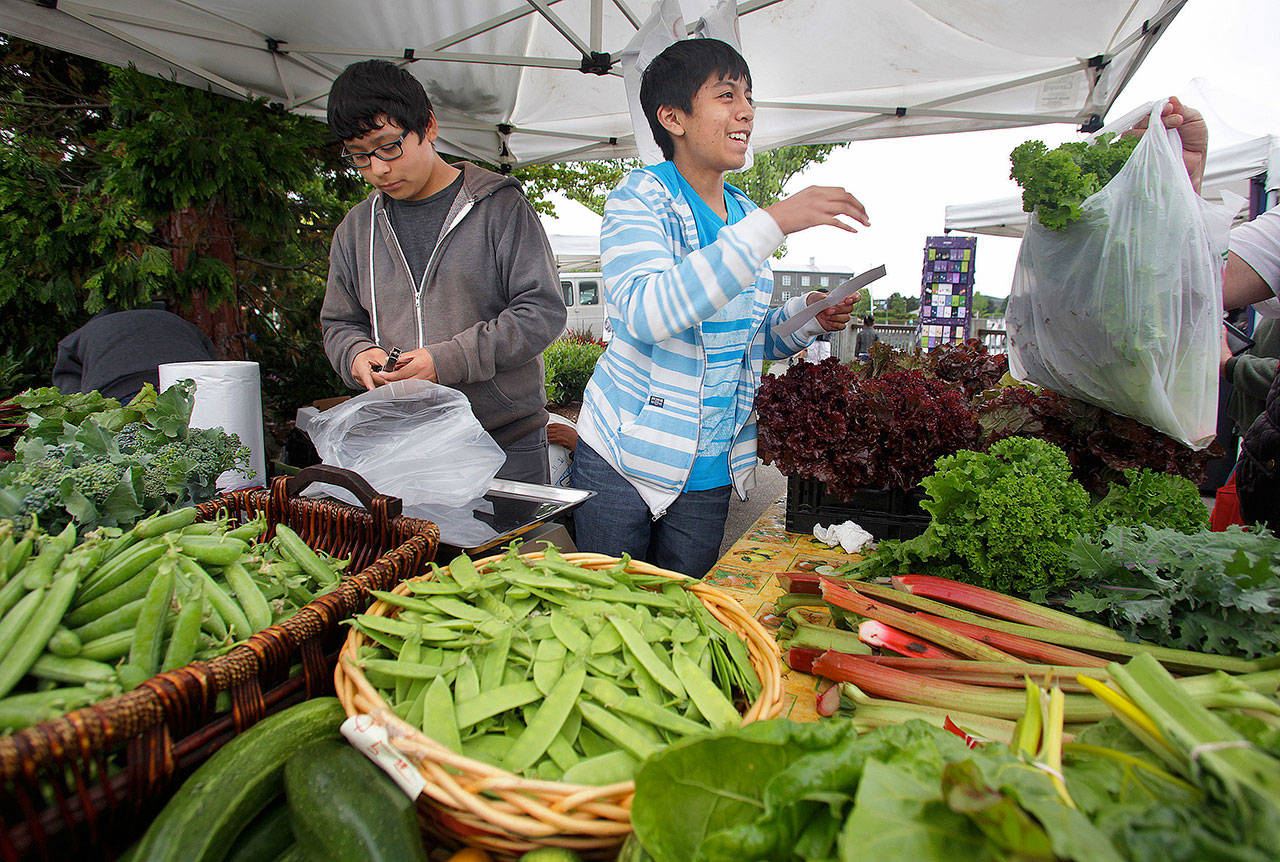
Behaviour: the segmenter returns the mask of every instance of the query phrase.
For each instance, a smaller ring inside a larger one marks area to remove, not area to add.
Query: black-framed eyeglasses
[[[376,156],[383,161],[391,161],[400,157],[403,152],[402,143],[409,132],[405,131],[399,138],[386,144],[381,145],[368,152],[349,152],[344,149],[341,155],[344,162],[349,165],[358,168],[369,167],[372,157]]]

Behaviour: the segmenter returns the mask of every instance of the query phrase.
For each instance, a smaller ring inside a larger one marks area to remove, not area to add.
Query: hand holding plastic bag
[[[1030,217],[1018,258],[1007,315],[1011,371],[1015,377],[1138,420],[1188,445],[1202,449],[1215,437],[1222,310],[1222,275],[1230,223],[1239,206],[1206,203],[1192,188],[1176,141],[1160,122],[1161,102],[1152,107],[1148,129],[1121,170],[1104,188],[1083,202],[1081,220],[1062,231],[1050,231]]]
[[[381,493],[402,498],[407,513],[412,506],[456,507],[471,503],[485,493],[507,457],[475,417],[465,396],[454,389],[419,379],[391,382],[321,412],[309,407],[298,411],[296,426],[310,436],[323,463],[354,470]],[[313,486],[322,492],[352,503],[344,491],[327,486]]]

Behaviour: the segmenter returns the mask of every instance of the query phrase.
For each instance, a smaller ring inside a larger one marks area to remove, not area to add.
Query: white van
[[[567,310],[566,332],[590,332],[593,338],[602,339],[605,334],[605,326],[606,318],[602,294],[602,274],[598,272],[569,273],[563,271],[560,275],[561,294]]]

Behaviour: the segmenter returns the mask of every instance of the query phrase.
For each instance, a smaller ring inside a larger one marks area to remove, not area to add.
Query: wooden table
[[[782,620],[772,613],[774,600],[784,592],[777,582],[777,574],[789,571],[811,571],[821,565],[842,565],[860,557],[847,554],[838,546],[830,548],[810,535],[787,532],[785,528],[785,496],[773,503],[751,527],[718,561],[703,581],[730,594],[770,630],[775,632]],[[784,667],[785,698],[781,716],[802,721],[818,721],[815,705],[816,691],[824,686],[813,676]],[[825,611],[805,611],[805,615],[817,620],[825,620]]]

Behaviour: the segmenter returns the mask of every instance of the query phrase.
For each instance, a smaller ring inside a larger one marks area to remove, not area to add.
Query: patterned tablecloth
[[[745,534],[720,559],[703,581],[730,594],[769,629],[776,632],[781,619],[772,613],[774,600],[784,592],[775,577],[783,571],[811,571],[819,565],[841,565],[860,557],[847,555],[841,547],[830,548],[810,535],[787,532],[785,528],[785,496],[770,506]],[[783,667],[786,696],[781,715],[795,720],[816,721],[815,700],[821,682],[815,677]],[[805,611],[805,615],[815,620],[826,616],[822,611]]]

